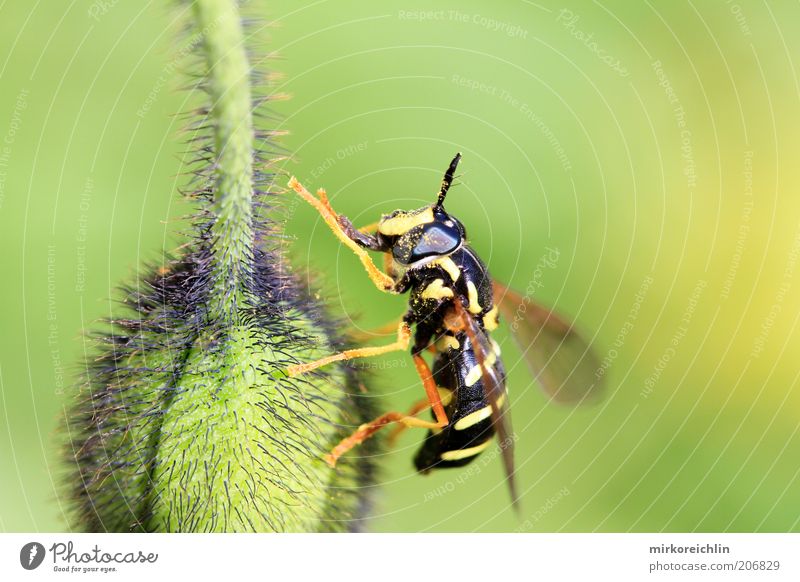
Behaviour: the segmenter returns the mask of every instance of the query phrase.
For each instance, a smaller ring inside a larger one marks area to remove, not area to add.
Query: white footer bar
[[[769,581],[800,580],[800,534],[348,534],[336,535],[204,534],[0,534],[0,580],[84,580],[135,581],[200,579],[229,581],[272,580],[302,580],[376,582],[387,580],[453,582],[472,580],[492,582],[575,580],[653,581],[670,580],[736,580]]]

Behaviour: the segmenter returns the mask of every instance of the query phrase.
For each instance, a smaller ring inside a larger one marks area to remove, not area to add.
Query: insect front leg
[[[374,225],[370,225],[358,229],[352,223],[349,218],[343,215],[338,215],[338,222],[346,236],[363,248],[378,252],[386,252],[389,246],[382,240],[378,236],[370,234],[368,229]]]
[[[365,249],[356,242],[350,235],[356,233],[364,236],[367,242],[370,237],[353,228],[349,235],[345,230],[340,222],[340,217],[331,207],[324,189],[318,190],[316,198],[293,176],[288,184],[297,194],[317,210],[333,233],[349,248],[357,255],[364,266],[370,279],[380,291],[395,293],[395,285],[393,280],[376,266]]]

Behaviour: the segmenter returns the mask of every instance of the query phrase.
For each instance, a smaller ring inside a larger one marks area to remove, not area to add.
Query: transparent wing
[[[514,475],[515,471],[514,454],[514,440],[509,411],[507,405],[501,408],[498,401],[504,391],[502,383],[494,366],[484,364],[492,348],[485,331],[478,324],[471,313],[467,311],[458,300],[454,304],[458,315],[463,323],[464,329],[474,349],[477,361],[481,368],[482,376],[482,384],[491,408],[493,426],[498,437],[510,494],[514,508],[519,512],[518,495]]]
[[[603,377],[600,371],[600,363],[596,355],[570,322],[503,285],[495,282],[494,287],[495,303],[510,329],[532,374],[551,398],[560,403],[573,404],[599,399],[603,391]]]

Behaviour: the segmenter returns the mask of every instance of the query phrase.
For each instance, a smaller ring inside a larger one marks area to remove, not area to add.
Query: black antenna
[[[452,183],[455,172],[461,158],[461,154],[459,151],[455,156],[451,162],[444,176],[438,196],[436,207],[441,208],[443,204],[446,195]]]

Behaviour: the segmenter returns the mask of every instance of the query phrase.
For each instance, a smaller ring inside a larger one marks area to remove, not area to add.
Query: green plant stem
[[[322,308],[292,278],[281,275],[283,257],[256,229],[270,220],[266,194],[261,194],[253,167],[262,159],[251,109],[251,75],[235,0],[189,0],[201,39],[202,83],[211,103],[205,120],[191,143],[200,145],[195,164],[214,164],[196,171],[214,184],[200,186],[194,236],[169,266],[127,291],[125,302],[133,316],[116,319],[91,366],[87,387],[69,418],[73,472],[70,484],[76,494],[77,521],[85,530],[206,532],[241,531],[342,531],[359,524],[374,477],[375,440],[362,444],[359,455],[346,455],[334,470],[322,459],[350,430],[376,415],[369,398],[362,398],[353,372],[337,364],[301,380],[286,376],[288,365],[320,359],[343,344]]]
[[[208,73],[207,88],[211,102],[210,113],[214,126],[216,161],[216,183],[214,204],[215,220],[212,230],[212,253],[216,259],[212,275],[214,292],[209,299],[209,312],[213,317],[231,322],[236,318],[246,281],[248,258],[253,239],[253,169],[254,137],[251,107],[250,69],[244,43],[239,12],[235,0],[194,0],[195,18],[204,37],[205,54]]]

